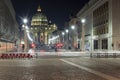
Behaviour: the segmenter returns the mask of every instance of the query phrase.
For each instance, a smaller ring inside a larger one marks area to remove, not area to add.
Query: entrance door
[[[108,49],[108,39],[103,39],[102,42],[102,49]]]

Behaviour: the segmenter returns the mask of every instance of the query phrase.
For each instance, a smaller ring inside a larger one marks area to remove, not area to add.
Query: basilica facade
[[[37,10],[37,12],[32,18],[31,22],[31,26],[30,30],[34,39],[34,42],[39,45],[42,44],[48,44],[49,38],[49,34],[55,31],[56,29],[57,31],[57,26],[56,25],[51,23],[51,21],[48,21],[48,20],[45,14],[43,13],[42,12],[40,6],[39,6]]]

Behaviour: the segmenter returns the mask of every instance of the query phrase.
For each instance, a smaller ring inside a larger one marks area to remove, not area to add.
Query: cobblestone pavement
[[[44,58],[40,59],[32,59],[26,60],[28,59],[20,60],[0,60],[0,80],[108,80],[104,78],[103,78],[98,75],[91,73],[86,70],[78,68],[64,62],[57,58]],[[97,58],[80,58],[77,57],[73,58],[62,58],[65,60],[70,61],[83,66],[89,68],[115,77],[120,78],[119,74],[120,72],[120,62],[119,64],[120,59],[103,59]]]
[[[84,70],[77,68],[68,64],[64,62],[59,59],[55,58],[47,58],[49,59],[45,58],[46,59],[41,58],[43,59],[34,59],[26,60],[28,59],[24,60],[0,60],[0,80],[107,80],[103,78],[101,78],[101,77]],[[64,59],[66,59],[65,57]]]
[[[91,69],[105,74],[118,78],[120,80],[120,58],[70,58],[72,59],[68,58],[70,59],[65,59],[69,61],[77,64]]]

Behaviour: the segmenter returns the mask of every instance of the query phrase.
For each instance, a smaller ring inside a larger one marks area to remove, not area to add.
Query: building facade
[[[79,23],[79,27],[82,27],[82,23],[80,22],[83,17],[86,21],[84,27],[85,33],[84,37],[85,35],[85,41],[84,39],[85,45],[85,50],[93,51],[96,50],[120,50],[120,22],[119,24],[120,18],[120,8],[119,10],[120,4],[120,0],[90,0],[83,8],[83,9],[78,12],[77,16]],[[79,35],[82,35],[82,33],[79,33]],[[82,36],[81,38],[81,44],[82,42]]]
[[[37,13],[32,17],[31,26],[31,31],[34,37],[34,39],[35,43],[39,45],[42,44],[48,44],[49,40],[48,42],[49,34],[55,31],[56,29],[57,31],[57,26],[56,25],[51,23],[52,22],[49,22],[45,14],[41,12],[41,10],[40,5],[37,10]]]
[[[72,18],[69,22],[69,43],[72,49],[80,48],[79,47],[79,43],[78,30],[78,25],[76,25],[77,21],[77,18]]]
[[[0,51],[4,51],[2,52],[7,51],[9,51],[14,47],[15,43],[18,39],[19,30],[18,27],[15,17],[15,12],[12,5],[11,0],[0,0]]]

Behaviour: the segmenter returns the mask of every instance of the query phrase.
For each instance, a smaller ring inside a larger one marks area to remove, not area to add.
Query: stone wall
[[[14,42],[17,38],[18,34],[19,29],[18,31],[18,27],[17,25],[16,27],[17,23],[15,19],[15,13],[11,3],[10,0],[5,1],[7,0],[0,0],[0,41],[10,42]]]

